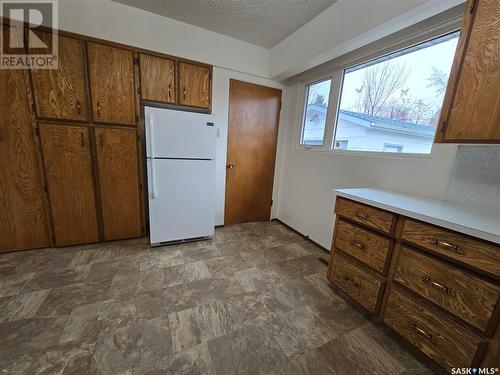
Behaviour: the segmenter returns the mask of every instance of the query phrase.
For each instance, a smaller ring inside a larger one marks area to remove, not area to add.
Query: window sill
[[[395,159],[432,159],[432,149],[430,154],[410,153],[394,153],[374,151],[375,152],[365,151],[334,150],[326,148],[315,146],[311,146],[307,148],[303,146],[297,146],[296,149],[298,151],[307,152],[311,152],[327,154],[334,156],[366,157],[388,158]]]

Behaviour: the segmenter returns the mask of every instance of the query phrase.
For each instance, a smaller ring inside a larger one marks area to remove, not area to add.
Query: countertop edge
[[[474,228],[455,223],[416,212],[401,208],[397,206],[388,205],[379,201],[366,198],[334,189],[334,192],[339,196],[356,201],[382,209],[415,219],[439,226],[451,230],[459,232],[487,241],[500,245],[500,236]]]

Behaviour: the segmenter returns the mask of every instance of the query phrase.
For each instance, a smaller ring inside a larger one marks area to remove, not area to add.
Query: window
[[[432,147],[446,87],[458,39],[458,31],[344,70],[343,81],[340,91],[340,104],[338,108],[332,149],[345,150],[349,144],[349,151],[410,153],[415,154],[429,154]],[[324,124],[321,129],[321,136],[324,132]]]
[[[324,144],[326,124],[330,94],[331,78],[329,78],[324,80],[312,83],[306,86],[305,105],[305,109],[303,117],[300,145],[317,146],[321,146]]]

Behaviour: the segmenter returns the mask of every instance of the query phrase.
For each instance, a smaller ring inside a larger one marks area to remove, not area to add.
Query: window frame
[[[303,104],[297,107],[298,121],[296,121],[295,142],[295,150],[319,152],[335,155],[343,155],[369,157],[402,158],[432,158],[435,144],[435,134],[430,152],[426,154],[422,153],[401,153],[373,151],[340,150],[334,148],[335,135],[340,107],[341,93],[345,72],[350,68],[367,63],[435,39],[456,33],[460,33],[463,13],[442,20],[432,27],[428,25],[419,27],[415,30],[410,27],[408,32],[403,31],[374,42],[378,47],[366,48],[361,47],[358,52],[349,53],[333,60],[329,66],[322,69],[321,73],[304,73],[304,78],[298,84],[298,102]],[[303,120],[306,114],[306,94],[308,86],[329,78],[332,79],[327,113],[323,146],[305,145],[301,144],[303,128]]]
[[[328,130],[331,113],[330,109],[331,99],[333,88],[334,79],[330,74],[319,79],[306,83],[302,83],[303,91],[301,100],[303,109],[302,110],[300,130],[298,144],[305,149],[323,149],[328,148],[329,141],[328,136]],[[325,121],[325,128],[323,136],[323,141],[322,145],[311,145],[302,143],[303,141],[303,136],[305,129],[305,124],[307,113],[307,104],[309,93],[310,86],[320,83],[324,82],[329,80],[331,81],[330,85],[330,89],[327,109],[327,113]]]

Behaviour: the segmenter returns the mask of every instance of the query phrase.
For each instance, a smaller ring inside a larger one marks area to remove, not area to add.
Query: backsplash
[[[493,209],[500,210],[500,146],[487,146],[461,145],[458,148],[450,179],[444,200],[460,203],[482,207],[488,209]]]

